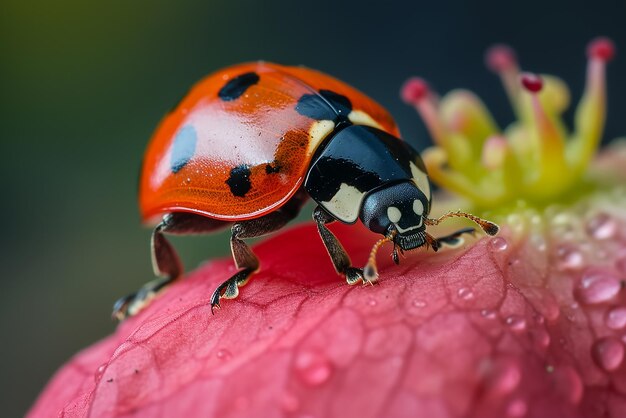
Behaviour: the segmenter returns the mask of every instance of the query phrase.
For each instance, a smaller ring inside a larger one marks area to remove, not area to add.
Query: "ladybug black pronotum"
[[[140,290],[117,301],[114,307],[114,316],[121,319],[138,312],[156,293],[182,276],[182,267],[174,249],[163,234],[195,234],[206,233],[231,225],[231,250],[239,272],[218,286],[211,298],[212,308],[220,306],[220,298],[233,298],[259,267],[259,261],[243,239],[261,236],[278,230],[294,218],[309,197],[317,203],[313,217],[336,271],[350,284],[375,281],[378,275],[373,260],[363,269],[352,266],[349,256],[326,225],[334,221],[352,224],[359,220],[372,231],[383,235],[377,246],[386,240],[394,243],[393,257],[398,262],[397,249],[408,250],[427,245],[436,250],[443,244],[455,244],[462,234],[473,232],[471,227],[441,238],[434,238],[425,231],[426,225],[433,225],[450,216],[463,216],[476,222],[487,234],[494,235],[499,231],[497,225],[465,213],[454,212],[437,219],[430,219],[431,191],[425,167],[418,153],[402,140],[391,116],[378,104],[357,90],[325,74],[303,67],[290,67],[261,62],[233,66],[214,73],[195,85],[185,98],[164,118],[147,148],[141,173],[139,197],[142,218],[146,222],[159,222],[152,234],[153,267],[158,278],[144,285]]]

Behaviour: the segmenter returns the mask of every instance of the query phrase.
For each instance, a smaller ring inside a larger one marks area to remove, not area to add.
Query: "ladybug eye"
[[[413,210],[417,215],[422,216],[424,212],[424,206],[421,200],[417,199],[413,201]]]
[[[387,208],[387,216],[391,222],[396,223],[401,219],[401,212],[397,207],[391,206]]]

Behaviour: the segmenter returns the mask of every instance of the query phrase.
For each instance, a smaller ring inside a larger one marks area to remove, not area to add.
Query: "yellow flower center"
[[[500,76],[517,118],[505,129],[500,129],[487,109],[477,96],[466,90],[452,91],[439,100],[422,79],[414,78],[408,80],[402,88],[402,98],[420,113],[436,145],[424,151],[423,157],[431,179],[437,184],[470,200],[478,210],[506,209],[520,204],[542,207],[556,201],[566,201],[594,187],[593,182],[585,176],[587,168],[600,143],[603,132],[606,110],[606,96],[605,75],[606,64],[614,55],[613,43],[605,38],[597,38],[588,45],[588,66],[585,90],[576,110],[574,126],[570,133],[561,118],[569,103],[569,91],[564,82],[553,76],[521,73],[513,51],[505,46],[495,46],[487,52],[487,65]]]

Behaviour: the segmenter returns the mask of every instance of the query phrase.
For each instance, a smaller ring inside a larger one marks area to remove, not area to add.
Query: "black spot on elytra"
[[[179,130],[173,142],[171,152],[170,163],[172,172],[177,173],[185,166],[194,155],[197,141],[197,134],[195,128],[190,125],[186,125]]]
[[[265,169],[266,173],[269,174],[279,173],[281,169],[280,165],[276,162],[274,162],[270,164],[266,164]]]
[[[320,90],[318,94],[304,94],[298,101],[295,108],[298,113],[316,120],[332,120],[336,122],[347,120],[348,115],[352,110],[352,105],[350,101],[347,97],[329,90]]]
[[[240,197],[244,197],[251,188],[250,175],[251,173],[249,167],[246,165],[241,165],[232,169],[229,178],[225,181],[230,188],[231,192],[234,196]]]
[[[258,74],[254,72],[249,72],[240,75],[230,80],[222,87],[218,93],[218,95],[222,100],[226,101],[230,101],[234,100],[238,98],[250,87],[258,83],[260,79]]]

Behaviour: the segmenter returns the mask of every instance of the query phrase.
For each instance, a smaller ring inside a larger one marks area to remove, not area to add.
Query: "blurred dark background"
[[[76,351],[111,332],[115,325],[109,318],[112,301],[133,290],[152,277],[148,250],[149,231],[139,225],[135,194],[138,169],[145,145],[160,118],[194,82],[215,69],[237,62],[260,59],[319,68],[360,88],[386,106],[395,116],[406,138],[421,150],[429,143],[422,124],[412,109],[400,103],[398,88],[408,75],[424,75],[440,93],[459,86],[471,88],[483,98],[503,126],[513,117],[497,78],[483,67],[483,50],[494,42],[507,42],[516,48],[524,68],[559,75],[569,83],[575,101],[581,94],[584,79],[586,42],[598,35],[611,36],[620,48],[626,49],[625,1],[594,1],[592,6],[570,0],[551,2],[424,2],[258,1],[212,1],[88,2],[75,0],[35,1],[4,0],[0,8],[0,84],[1,88],[0,161],[1,200],[0,303],[0,401],[3,416],[21,416],[56,369]],[[609,68],[609,116],[606,138],[626,135],[626,59],[619,55]],[[189,269],[211,256],[228,254],[226,237],[175,239]]]

